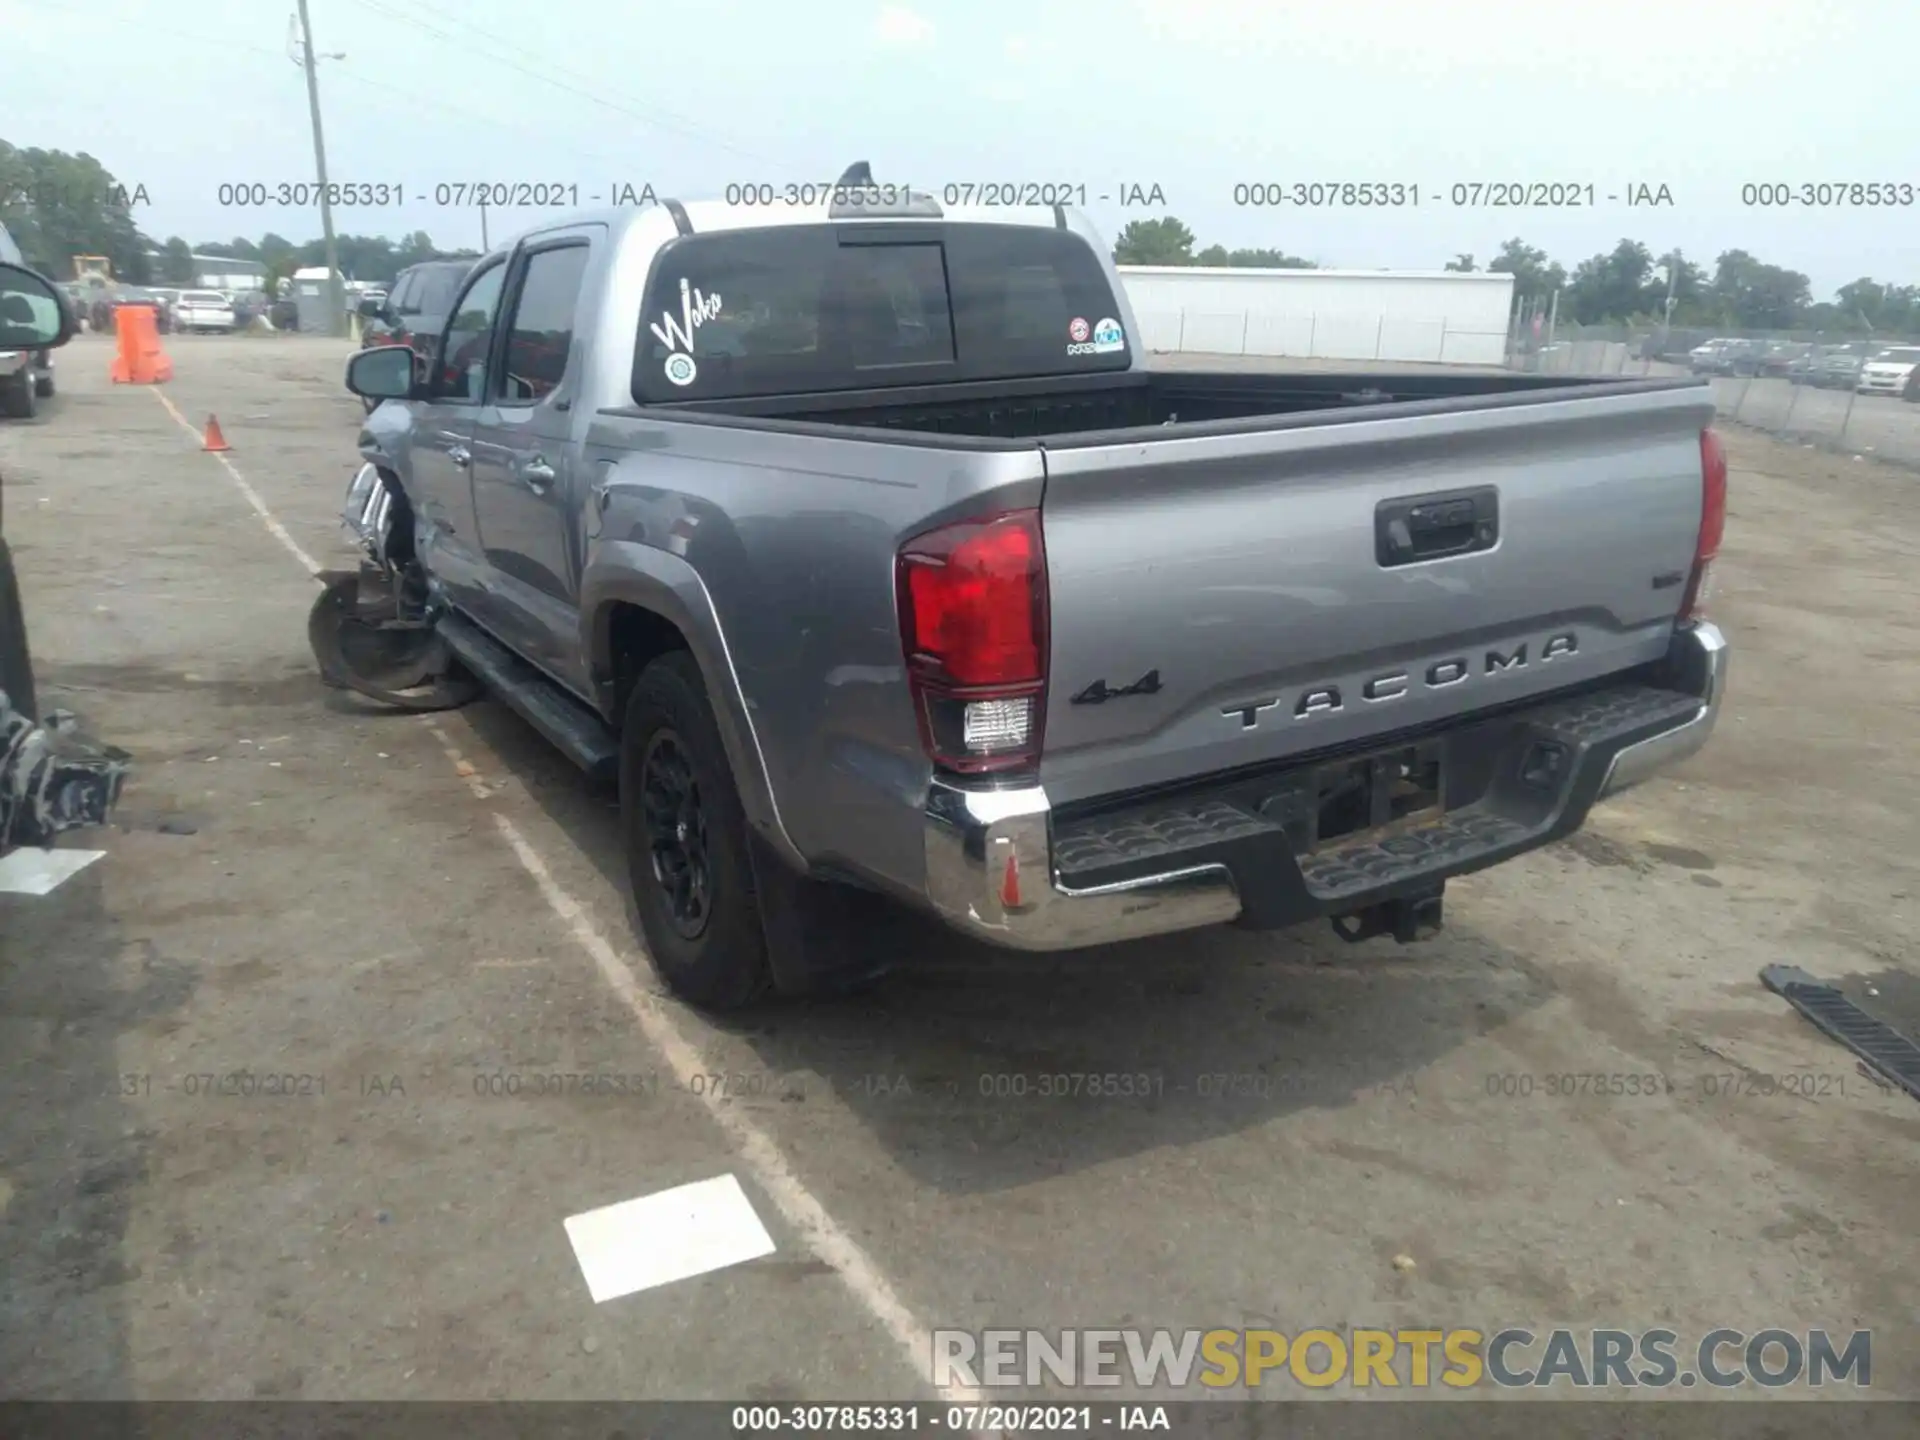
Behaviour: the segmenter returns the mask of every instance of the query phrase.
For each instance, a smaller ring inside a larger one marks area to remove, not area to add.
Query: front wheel
[[[0,388],[0,414],[10,418],[31,420],[37,415],[38,403],[37,388],[31,370],[22,370],[11,382]]]
[[[686,652],[674,652],[651,663],[636,680],[625,711],[621,737],[620,805],[631,887],[639,921],[655,970],[673,991],[690,1002],[714,1010],[738,1010],[764,997],[772,985],[741,804],[697,666]]]

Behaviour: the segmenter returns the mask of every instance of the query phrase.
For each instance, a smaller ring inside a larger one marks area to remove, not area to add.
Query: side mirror
[[[73,336],[75,324],[72,308],[53,283],[32,270],[12,264],[0,264],[0,349],[17,350],[51,349],[66,344]]]
[[[384,345],[359,351],[348,360],[345,387],[352,393],[363,398],[379,400],[404,400],[415,398],[419,391],[415,378],[414,353],[408,346]]]

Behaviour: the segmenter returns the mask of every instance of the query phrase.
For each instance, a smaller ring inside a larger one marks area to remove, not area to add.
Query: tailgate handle
[[[1491,548],[1498,540],[1498,491],[1489,486],[1460,491],[1398,498],[1380,503],[1376,509],[1376,554],[1379,565],[1387,568],[1427,560],[1469,554]]]

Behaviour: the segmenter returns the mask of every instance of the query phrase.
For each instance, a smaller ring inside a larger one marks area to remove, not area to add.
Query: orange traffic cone
[[[206,425],[203,438],[203,452],[225,452],[232,449],[225,440],[216,418],[210,412]]]
[[[109,370],[112,383],[154,384],[172,379],[172,365],[159,340],[155,312],[150,305],[122,305],[114,311],[118,345],[117,354]]]

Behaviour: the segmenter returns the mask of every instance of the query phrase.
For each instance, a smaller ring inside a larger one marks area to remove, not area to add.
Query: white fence
[[[1135,311],[1142,347],[1151,352],[1222,354],[1338,360],[1497,365],[1505,361],[1506,331],[1466,330],[1450,319],[1414,320],[1380,315],[1371,320],[1346,316],[1293,316],[1194,310]]]
[[[1430,272],[1303,271],[1120,266],[1143,350],[1166,353],[1200,353],[1337,360],[1496,365],[1506,363],[1511,276]]]

